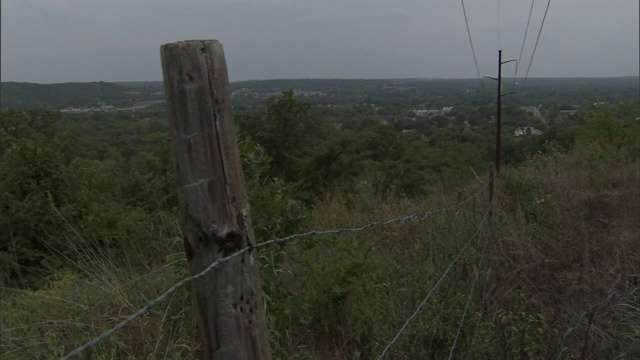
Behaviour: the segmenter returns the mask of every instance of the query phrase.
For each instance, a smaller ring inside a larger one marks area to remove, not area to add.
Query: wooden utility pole
[[[502,82],[501,69],[502,65],[510,62],[517,61],[514,59],[502,62],[502,50],[499,50],[498,59],[498,78],[487,77],[497,81],[498,84],[497,89],[497,113],[496,117],[497,122],[496,129],[496,143],[495,166],[496,174],[500,174],[501,156],[501,132],[502,134],[501,125],[501,98],[508,95],[513,94],[513,92],[505,94],[502,94]]]
[[[217,259],[231,254],[254,243],[250,210],[234,127],[226,65],[222,45],[217,40],[195,40],[161,45],[161,54],[168,113],[171,125],[172,152],[177,176],[178,194],[185,251],[190,273],[194,275],[201,272]],[[248,251],[226,264],[193,281],[193,290],[202,341],[202,359],[235,359],[239,360],[270,359],[271,355],[259,273],[258,257],[255,251]]]

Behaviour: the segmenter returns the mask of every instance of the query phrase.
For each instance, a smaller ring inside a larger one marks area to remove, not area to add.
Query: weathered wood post
[[[226,65],[222,45],[216,40],[196,40],[161,45],[161,54],[168,113],[171,125],[172,152],[177,175],[178,195],[185,250],[191,275],[199,273],[217,259],[231,254],[254,242],[250,210],[234,127]],[[257,255],[255,251],[248,251],[227,264],[213,270],[193,282],[193,292],[198,313],[203,359],[236,359],[240,360],[271,359],[265,312],[263,306]]]

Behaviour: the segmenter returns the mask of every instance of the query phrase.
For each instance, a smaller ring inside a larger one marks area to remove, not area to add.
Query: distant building
[[[453,110],[453,107],[444,107],[441,109],[411,109],[410,111],[414,113],[415,115],[420,116],[445,115],[449,113]]]
[[[520,137],[524,137],[530,135],[541,135],[544,133],[543,132],[535,128],[530,126],[525,126],[527,127],[521,127],[517,128],[514,132],[515,136]]]
[[[543,119],[543,117],[541,113],[540,108],[542,108],[542,105],[538,105],[540,106],[521,106],[521,109],[532,114],[536,117],[540,119]]]

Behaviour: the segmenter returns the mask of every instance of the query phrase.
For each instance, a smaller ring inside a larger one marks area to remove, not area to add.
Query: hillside
[[[640,151],[637,139],[618,150],[614,142],[584,143],[565,154],[556,152],[532,157],[526,164],[505,168],[497,181],[497,206],[489,253],[481,257],[487,227],[482,225],[487,203],[482,197],[471,206],[440,215],[424,223],[412,222],[345,236],[331,236],[301,241],[298,245],[261,251],[264,289],[268,296],[272,344],[276,358],[341,359],[374,359],[431,288],[456,253],[479,228],[481,235],[398,347],[395,358],[439,359],[447,356],[475,279],[481,279],[472,300],[458,354],[479,358],[561,358],[619,359],[640,357],[637,339],[640,321],[637,270],[640,266],[640,186]],[[125,263],[102,253],[78,253],[81,261],[54,276],[46,288],[35,292],[4,289],[1,352],[6,359],[38,358],[61,355],[111,326],[143,304],[141,294],[152,298],[186,275],[174,215],[163,213],[152,234],[128,232],[129,254]],[[332,193],[315,205],[301,225],[300,231],[348,227],[454,205],[480,188],[475,181],[455,189],[440,185],[429,198],[408,198],[399,194],[384,194],[377,179],[363,177],[353,194]],[[190,293],[180,290],[151,315],[129,326],[88,353],[91,359],[111,352],[112,358],[145,356],[197,359],[198,340],[194,329]],[[117,233],[137,229],[145,218],[130,207],[122,217]],[[78,251],[95,241],[106,241],[110,237],[81,238],[82,228],[69,228],[68,239]],[[282,213],[272,220],[284,225],[291,208],[282,208]],[[135,224],[125,225],[131,215],[138,217]],[[136,262],[144,259],[145,267],[130,266]],[[263,212],[253,205],[257,217]]]
[[[489,217],[489,163],[493,157],[495,107],[488,96],[468,94],[468,104],[453,95],[462,91],[453,83],[445,83],[441,91],[430,95],[404,82],[351,82],[356,90],[323,105],[329,91],[311,87],[264,98],[249,92],[234,97],[240,151],[252,209],[254,231],[258,242],[316,230],[361,228],[355,231],[335,231],[258,251],[272,349],[276,359],[375,359],[422,302],[427,304],[395,348],[394,359],[440,359],[454,353],[461,358],[588,359],[640,358],[638,343],[640,312],[638,273],[640,266],[640,103],[626,86],[599,99],[575,97],[575,91],[540,88],[550,94],[534,113],[514,103],[504,105],[503,168],[496,180],[493,217]],[[110,328],[187,276],[171,153],[168,121],[162,108],[74,113],[38,110],[11,110],[0,112],[0,307],[0,358],[31,359],[59,357]],[[197,358],[200,352],[189,285],[175,289],[162,303],[83,354],[88,359],[152,358]],[[125,91],[134,96],[156,92],[154,84],[128,84]],[[535,124],[543,133],[518,136],[512,129]],[[565,94],[570,111],[560,109],[555,93]],[[461,102],[450,110],[435,106],[455,100]]]

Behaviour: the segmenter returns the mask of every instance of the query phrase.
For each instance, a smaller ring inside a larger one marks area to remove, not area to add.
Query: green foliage
[[[637,120],[633,121],[623,116],[616,116],[616,112],[612,111],[594,111],[589,117],[587,121],[587,130],[584,136],[585,140],[597,143],[600,148],[610,153],[615,151],[626,150],[630,147],[637,146],[636,139],[631,135],[631,131],[639,129]],[[636,112],[640,116],[640,109]]]
[[[282,180],[271,176],[271,158],[265,153],[264,149],[249,138],[240,139],[239,144],[248,193],[252,208],[254,231],[256,237],[260,242],[295,231],[305,215],[302,204],[294,199],[293,187]]]
[[[82,216],[82,209],[75,206],[79,200],[76,191],[79,170],[73,154],[71,138],[57,131],[56,124],[58,118],[55,114],[41,111],[11,111],[0,113],[0,132],[2,148],[0,152],[0,202],[2,209],[0,220],[0,251],[5,257],[13,260],[10,272],[0,279],[4,285],[16,281],[23,286],[33,282],[42,286],[41,267],[50,260],[49,253],[54,249],[69,255],[64,249],[64,239],[60,236],[64,226],[64,218],[75,219]]]
[[[35,110],[11,110],[1,113],[0,186],[0,202],[3,208],[0,220],[0,251],[3,257],[11,260],[2,277],[2,283],[37,288],[46,284],[48,277],[62,267],[70,266],[77,261],[78,252],[97,251],[113,258],[131,262],[143,268],[149,265],[145,258],[158,252],[158,247],[149,242],[133,242],[129,239],[144,239],[168,216],[166,212],[176,207],[174,177],[168,149],[168,135],[161,133],[150,133],[131,155],[129,161],[112,149],[113,155],[101,160],[94,149],[103,143],[101,137],[90,142],[78,141],[78,134],[64,129],[68,120],[60,118],[58,113]],[[148,244],[140,254],[141,244]],[[134,261],[132,257],[138,257],[140,261]]]
[[[312,153],[314,146],[322,129],[320,121],[310,113],[310,105],[306,102],[295,99],[292,90],[282,92],[282,96],[270,98],[267,104],[267,117],[263,119],[253,115],[238,118],[240,129],[264,148],[266,152],[271,158],[271,165],[273,174],[294,182],[299,179],[299,169],[304,158]]]
[[[542,111],[551,126],[540,136],[517,139],[507,130],[504,137],[506,166],[498,179],[492,250],[484,266],[480,257],[483,242],[476,240],[396,349],[395,358],[446,358],[456,335],[472,282],[479,276],[479,281],[455,356],[479,358],[637,358],[638,289],[634,274],[638,267],[638,178],[640,102],[611,106],[628,95],[609,95],[604,103],[592,107],[563,87],[557,102],[545,102]],[[142,296],[153,297],[187,275],[177,216],[177,206],[166,119],[160,110],[74,114],[12,110],[0,113],[0,265],[2,286],[0,355],[9,359],[57,357],[95,336],[144,304]],[[474,95],[469,82],[390,80],[354,81],[304,81],[295,88],[269,100],[287,81],[257,83],[257,98],[242,95],[255,92],[239,90],[233,100],[252,113],[238,114],[241,157],[253,213],[254,233],[259,242],[307,230],[349,227],[453,204],[477,191],[469,166],[481,172],[493,155],[492,99]],[[487,207],[484,196],[462,208],[433,216],[425,223],[410,221],[361,233],[313,238],[288,247],[271,247],[260,251],[261,273],[274,359],[376,358],[480,224]],[[193,358],[197,351],[190,293],[187,286],[177,292],[153,314],[146,315],[85,355],[93,359],[140,358]],[[514,102],[505,105],[505,128],[528,124],[534,119]],[[451,113],[417,117],[407,106],[418,108],[456,107]],[[542,80],[531,82],[536,94],[544,93]],[[581,109],[573,116],[558,109]]]
[[[256,238],[260,242],[287,235],[295,232],[306,214],[301,203],[293,199],[293,187],[280,179],[271,177],[270,172],[271,158],[265,154],[264,149],[249,139],[240,139],[239,145],[253,216],[253,227]],[[277,282],[277,277],[281,273],[285,258],[285,254],[281,248],[265,248],[260,251],[260,264],[263,295],[265,302],[269,327],[272,350],[275,358],[286,358],[286,353],[281,344],[286,341],[288,328],[292,317],[296,312],[296,308],[303,306],[299,300]]]

